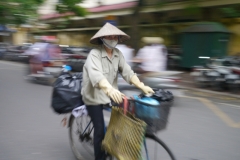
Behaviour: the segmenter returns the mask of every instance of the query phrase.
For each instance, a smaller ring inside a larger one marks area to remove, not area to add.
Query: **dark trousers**
[[[103,105],[96,105],[92,106],[86,106],[89,116],[90,116],[93,123],[94,129],[94,150],[95,160],[104,160],[105,158],[105,153],[102,149],[102,141],[104,138],[105,133],[104,123],[103,106]]]

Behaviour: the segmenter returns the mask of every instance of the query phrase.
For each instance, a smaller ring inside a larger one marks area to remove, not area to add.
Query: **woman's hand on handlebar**
[[[151,88],[148,86],[142,86],[141,89],[144,93],[146,95],[153,95],[151,94],[155,93],[152,88]]]

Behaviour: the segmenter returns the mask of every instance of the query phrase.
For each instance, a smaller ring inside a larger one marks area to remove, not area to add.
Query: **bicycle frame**
[[[145,150],[147,156],[147,160],[150,160],[148,154],[147,146],[146,145],[146,141],[144,137],[144,142],[143,142]],[[87,126],[84,130],[82,134],[83,136],[92,122],[91,120],[87,125]],[[104,131],[106,134],[107,127],[105,123],[105,120],[104,122]],[[111,108],[104,108],[105,111],[111,112]],[[95,127],[92,127],[90,133],[91,133],[94,128]]]
[[[143,154],[146,156],[146,160],[150,160],[150,157],[149,152],[147,146],[147,139],[145,138],[151,138],[149,139],[153,140],[160,145],[166,150],[168,154],[171,158],[172,160],[176,160],[175,157],[171,151],[166,144],[155,135],[155,133],[146,133],[143,143],[145,150]],[[85,138],[88,142],[88,137],[92,132],[94,128],[94,126],[93,126],[90,128],[92,122],[90,119],[89,123],[88,121],[85,128],[83,128],[83,132],[79,135],[81,137],[79,137],[81,141],[84,141]],[[71,129],[71,124],[72,124],[75,118],[72,114],[69,119],[69,123],[68,125]],[[140,103],[148,105],[147,103],[142,102],[135,99],[129,99],[129,101],[139,102]],[[108,112],[111,112],[111,107],[107,107],[106,105],[103,109]],[[104,119],[104,133],[106,133],[107,129],[107,127]],[[128,109],[130,112],[132,108],[130,107]],[[134,106],[133,109],[132,111],[134,111]],[[92,136],[91,138],[93,138]]]

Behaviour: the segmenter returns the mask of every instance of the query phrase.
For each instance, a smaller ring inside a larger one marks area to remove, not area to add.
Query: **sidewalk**
[[[235,93],[231,93],[228,91],[215,91],[210,89],[212,88],[206,89],[208,88],[199,88],[195,85],[193,76],[190,75],[190,72],[184,72],[178,76],[182,78],[181,79],[180,85],[179,83],[181,89],[196,91],[204,92],[209,93],[221,95],[224,95],[236,98],[240,98],[240,89],[239,92]]]

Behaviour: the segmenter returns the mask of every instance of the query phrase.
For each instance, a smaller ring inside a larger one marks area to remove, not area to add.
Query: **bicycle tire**
[[[77,160],[87,160],[92,159],[94,158],[93,139],[93,125],[90,120],[90,117],[88,116],[84,116],[76,118],[72,115],[71,115],[69,119],[69,126],[68,124],[69,129],[69,133],[70,145],[73,153]],[[80,129],[78,125],[76,129],[76,126],[79,120],[82,126],[81,125]],[[86,128],[87,128],[85,135],[80,136]],[[91,126],[87,127],[87,125],[89,124]],[[86,135],[89,134],[91,135]]]
[[[160,160],[164,159],[169,160],[167,159],[172,160],[176,160],[175,156],[174,155],[168,146],[161,140],[155,135],[153,134],[146,134],[145,139],[147,140],[145,141],[151,140],[157,144],[160,145],[159,148],[156,145],[146,146],[143,148],[147,147],[148,151],[148,154],[150,154],[151,150],[153,149],[150,149],[154,147],[154,149],[157,153],[158,156],[156,158],[156,155],[149,155],[149,159],[150,160]],[[141,154],[144,155],[144,153]]]

